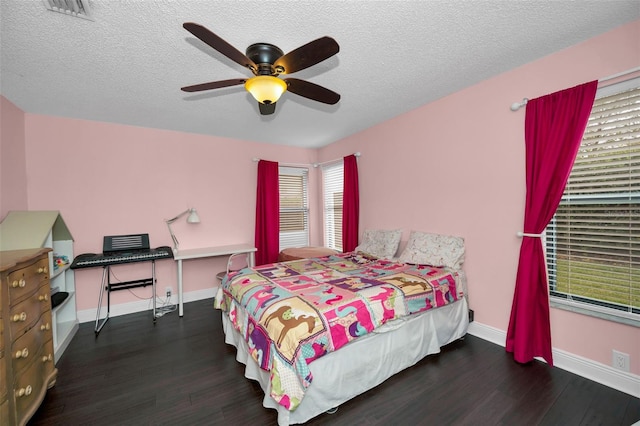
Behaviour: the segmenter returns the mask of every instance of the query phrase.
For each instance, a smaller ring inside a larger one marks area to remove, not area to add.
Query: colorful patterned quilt
[[[308,366],[312,361],[347,344],[352,341],[371,332],[389,321],[452,303],[462,297],[461,287],[458,283],[458,274],[449,270],[422,265],[411,265],[375,258],[359,253],[352,252],[317,258],[264,265],[232,273],[224,280],[216,297],[215,307],[226,311],[232,324],[247,342],[251,354],[261,368],[270,372],[271,396],[291,412],[298,406],[313,378]]]

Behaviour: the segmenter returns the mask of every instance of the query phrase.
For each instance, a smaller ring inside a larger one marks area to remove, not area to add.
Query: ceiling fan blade
[[[206,28],[198,24],[191,22],[186,22],[182,26],[199,39],[227,57],[237,63],[252,70],[255,74],[257,67],[255,63],[244,54],[224,40]]]
[[[276,103],[266,104],[264,104],[260,102],[258,102],[260,114],[263,115],[269,115],[274,113],[275,111]]]
[[[246,79],[230,79],[226,80],[204,83],[190,86],[182,87],[181,90],[188,92],[195,92],[215,89],[232,86],[243,84],[246,82]]]
[[[333,38],[326,36],[310,42],[282,56],[275,61],[274,66],[276,70],[281,67],[285,71],[279,71],[280,74],[291,74],[314,65],[325,60],[339,52],[339,46]]]
[[[284,79],[288,86],[287,90],[300,96],[320,102],[333,105],[337,103],[340,99],[340,95],[339,94],[328,89],[310,82],[294,78]]]

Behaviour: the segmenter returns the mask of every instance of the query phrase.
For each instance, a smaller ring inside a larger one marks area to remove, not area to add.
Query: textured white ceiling
[[[564,0],[326,1],[89,0],[94,22],[45,10],[42,0],[1,0],[0,5],[1,26],[0,93],[26,112],[134,125],[286,145],[321,147],[476,83],[640,18],[640,0]],[[188,20],[203,25],[243,52],[251,43],[266,42],[279,46],[285,53],[321,36],[332,36],[341,45],[339,54],[313,67],[291,75],[327,87],[343,96],[338,104],[329,106],[285,92],[272,116],[261,116],[253,98],[240,86],[190,94],[181,91],[179,87],[211,81],[249,77],[249,71],[210,48],[181,27]]]

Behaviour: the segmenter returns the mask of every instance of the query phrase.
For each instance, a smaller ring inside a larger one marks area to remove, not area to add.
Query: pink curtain
[[[597,81],[588,83],[528,101],[526,108],[525,127],[526,159],[526,195],[524,225],[523,229],[525,233],[538,234],[542,233],[554,214],[561,199],[588,121],[597,89]],[[514,359],[522,364],[531,361],[537,356],[542,357],[549,365],[553,365],[550,327],[548,285],[545,260],[541,238],[524,236],[521,245],[514,296],[506,341],[506,350],[514,354]]]
[[[355,155],[344,156],[343,200],[342,243],[343,251],[348,252],[353,251],[358,244],[359,204],[359,189],[357,160]]]
[[[257,249],[255,256],[255,261],[256,265],[261,265],[276,262],[278,257],[279,249],[279,174],[278,163],[268,161],[260,160],[258,166],[255,235],[255,245]]]

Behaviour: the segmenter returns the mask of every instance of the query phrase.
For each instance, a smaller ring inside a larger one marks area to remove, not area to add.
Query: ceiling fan
[[[188,86],[180,88],[186,92],[195,92],[215,89],[243,84],[258,102],[260,113],[264,115],[274,114],[276,103],[282,94],[287,91],[312,100],[331,105],[335,104],[341,99],[339,94],[316,84],[295,78],[278,79],[279,74],[291,74],[310,67],[327,59],[339,52],[339,46],[333,38],[325,36],[301,46],[286,54],[281,49],[274,45],[266,43],[258,43],[250,45],[246,50],[246,55],[206,28],[196,23],[188,22],[182,26],[199,39],[230,59],[247,68],[255,75],[251,78],[241,78],[217,81]]]

